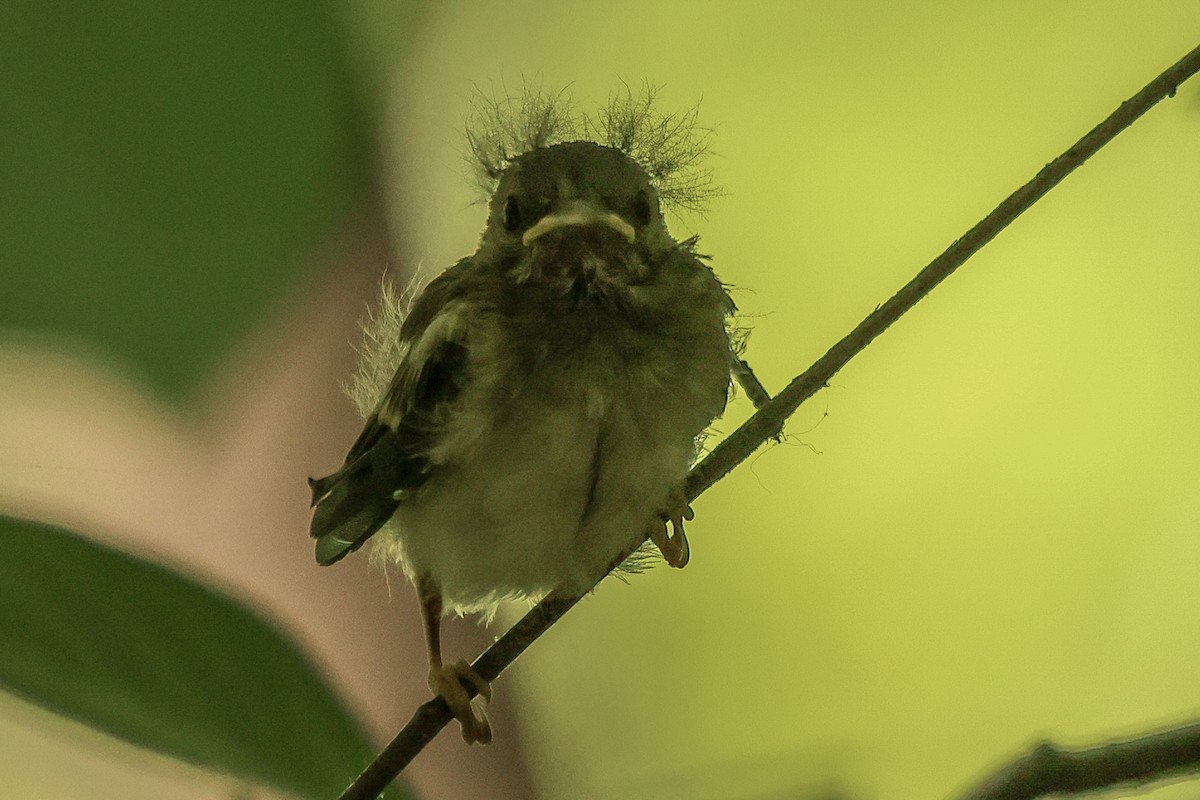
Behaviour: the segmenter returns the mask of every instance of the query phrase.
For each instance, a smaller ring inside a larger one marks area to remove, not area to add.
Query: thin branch
[[[1152,81],[1041,171],[942,253],[808,369],[762,407],[690,471],[685,492],[691,502],[748,457],[781,429],[785,420],[860,351],[971,256],[1068,175],[1164,97],[1173,96],[1178,85],[1200,70],[1200,46]],[[450,710],[439,697],[422,705],[407,725],[339,799],[364,800],[376,797],[451,718]],[[579,600],[553,594],[542,601],[482,655],[473,665],[484,679],[492,682],[511,662]]]
[[[826,385],[828,380],[852,358],[970,257],[1073,171],[1163,98],[1174,95],[1178,85],[1200,70],[1200,46],[1157,77],[1057,158],[1042,168],[1034,178],[1011,194],[990,213],[936,258],[890,299],[871,314],[850,333],[714,449],[709,456],[694,469],[688,479],[688,496],[692,499],[720,479],[770,437],[798,406]]]
[[[962,796],[961,800],[1033,800],[1050,795],[1072,795],[1109,787],[1142,785],[1196,771],[1200,766],[1200,721],[1183,726],[1123,741],[1113,742],[1087,749],[1074,750],[1062,749],[1049,742],[1040,743],[1027,754],[1002,768],[974,789]]]

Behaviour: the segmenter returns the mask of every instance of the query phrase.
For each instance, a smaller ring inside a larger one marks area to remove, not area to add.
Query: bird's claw
[[[469,744],[477,742],[487,744],[491,742],[492,732],[485,708],[492,695],[491,687],[464,659],[455,663],[432,668],[429,677],[429,684],[432,691],[443,698],[460,724],[463,739]],[[473,701],[468,690],[468,686],[478,694]]]
[[[668,499],[669,509],[661,513],[661,520],[656,520],[651,523],[649,533],[650,538],[659,549],[667,563],[672,567],[679,568],[686,566],[690,558],[690,550],[684,529],[684,521],[694,519],[694,513],[682,492],[678,490],[672,492]],[[670,523],[672,533],[668,534],[665,523]]]

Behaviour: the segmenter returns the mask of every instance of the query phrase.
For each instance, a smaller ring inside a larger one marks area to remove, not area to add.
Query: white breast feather
[[[415,369],[445,339],[469,340],[471,379],[454,405],[441,436],[428,455],[438,469],[425,486],[404,502],[376,538],[376,555],[399,562],[410,578],[429,573],[439,583],[447,610],[492,613],[500,599],[537,599],[560,584],[581,590],[590,586],[616,554],[640,540],[649,521],[662,511],[665,498],[684,476],[693,455],[697,410],[710,407],[714,376],[728,375],[723,356],[713,365],[647,364],[623,368],[621,379],[589,380],[576,376],[565,378],[584,390],[570,394],[571,400],[520,391],[527,376],[512,375],[513,364],[489,348],[504,346],[498,319],[457,301],[445,306],[416,341],[389,356],[407,353]],[[637,387],[650,392],[629,392],[629,376],[639,376]]]

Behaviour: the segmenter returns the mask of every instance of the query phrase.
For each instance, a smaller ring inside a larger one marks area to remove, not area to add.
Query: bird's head
[[[515,283],[534,282],[566,292],[601,292],[638,285],[652,280],[655,256],[677,246],[665,228],[656,191],[643,167],[620,150],[586,141],[573,141],[531,150],[513,159],[506,167],[491,200],[487,226],[482,237],[480,255],[501,267]]]

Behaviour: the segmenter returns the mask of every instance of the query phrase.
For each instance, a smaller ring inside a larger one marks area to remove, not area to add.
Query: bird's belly
[[[500,599],[537,598],[555,587],[566,574],[589,497],[599,425],[575,408],[545,408],[520,420],[496,426],[480,435],[467,456],[442,466],[419,493],[402,504],[385,530],[384,542],[390,540],[411,578],[428,573],[439,583],[446,607],[463,613],[491,608]]]
[[[569,357],[545,358],[536,370],[505,362],[503,351],[481,351],[472,387],[462,396],[429,458],[436,467],[425,485],[402,503],[378,539],[401,562],[410,578],[429,575],[440,585],[446,607],[463,613],[493,609],[497,600],[537,598],[559,586],[578,592],[586,591],[620,555],[643,541],[649,523],[664,511],[668,495],[683,481],[695,450],[694,439],[722,408],[728,381],[727,342],[722,328],[712,334],[634,357],[617,358],[606,342],[580,348]]]
[[[614,407],[600,416],[584,397],[577,402],[526,406],[519,420],[504,422],[480,434],[468,456],[440,468],[421,491],[403,503],[378,539],[403,565],[410,579],[427,573],[439,583],[447,608],[463,613],[490,610],[501,599],[537,599],[561,584],[574,591],[586,591],[619,554],[642,541],[647,523],[655,517],[671,487],[685,474],[692,453],[691,433],[678,432],[667,442],[637,424],[634,416]]]

